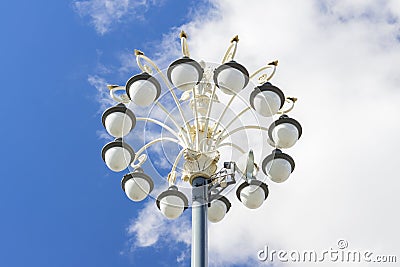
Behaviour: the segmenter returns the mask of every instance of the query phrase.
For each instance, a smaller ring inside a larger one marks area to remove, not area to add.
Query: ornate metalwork
[[[233,94],[218,119],[210,124],[210,115],[214,102],[219,102],[216,92],[217,87],[212,83],[214,68],[206,65],[204,61],[198,62],[204,69],[203,79],[193,89],[183,92],[178,100],[173,87],[158,66],[140,50],[135,50],[136,61],[139,69],[152,75],[156,74],[161,78],[168,89],[178,109],[183,125],[180,125],[168,109],[157,100],[156,104],[173,123],[176,130],[164,123],[155,119],[140,117],[136,119],[156,124],[171,133],[176,139],[163,137],[150,141],[138,150],[136,157],[131,166],[135,169],[140,168],[147,158],[144,153],[148,148],[156,143],[168,141],[175,142],[180,145],[181,149],[175,160],[167,179],[170,185],[174,184],[178,175],[177,167],[183,156],[184,162],[181,177],[184,181],[190,182],[195,177],[200,175],[212,179],[213,183],[218,180],[219,185],[223,184],[221,172],[216,173],[217,165],[220,155],[218,149],[224,146],[230,146],[244,154],[245,150],[236,144],[222,142],[232,134],[248,129],[256,129],[267,132],[268,128],[252,125],[244,126],[231,130],[227,129],[237,119],[250,109],[250,107],[243,109],[224,129],[220,129],[221,122],[237,94]],[[276,72],[278,61],[273,61],[255,71],[249,78],[254,79],[261,84],[270,81]],[[129,97],[125,94],[125,86],[113,85],[108,85],[111,97],[117,102],[129,103]],[[233,60],[236,54],[239,37],[234,36],[222,59],[222,63]],[[293,108],[297,98],[287,96],[285,100],[286,104],[277,114],[284,114],[290,112]],[[182,54],[185,58],[190,56],[186,33],[183,30],[180,34]],[[193,125],[188,121],[183,111],[183,104],[189,100],[189,107],[193,110],[194,120]],[[227,172],[226,167],[223,172]],[[216,178],[219,174],[220,178]]]

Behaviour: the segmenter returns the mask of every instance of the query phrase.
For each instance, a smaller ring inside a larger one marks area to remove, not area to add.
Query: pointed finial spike
[[[145,54],[141,51],[136,49],[135,48],[134,53],[136,56],[143,55]]]
[[[187,38],[187,33],[186,35],[185,31],[181,30],[179,37],[182,38]]]
[[[236,36],[235,36],[231,39],[231,43],[236,42],[240,41],[239,40],[239,38],[237,34]]]
[[[114,89],[115,88],[120,86],[118,85],[112,84],[114,85],[109,84],[108,86],[107,84],[107,88],[110,90]]]
[[[277,66],[278,64],[278,60],[274,60],[276,61],[273,61],[269,63],[268,64],[268,65]]]

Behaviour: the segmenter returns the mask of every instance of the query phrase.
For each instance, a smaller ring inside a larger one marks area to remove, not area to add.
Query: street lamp
[[[166,177],[169,186],[156,197],[156,206],[167,219],[177,219],[190,205],[192,212],[192,266],[199,267],[207,266],[207,220],[213,223],[218,223],[226,216],[232,205],[223,191],[234,186],[239,180],[243,180],[236,190],[236,197],[249,209],[258,209],[268,197],[269,191],[267,183],[262,180],[258,174],[259,165],[254,158],[253,147],[246,151],[239,142],[228,142],[234,134],[252,129],[268,136],[257,145],[257,149],[268,143],[274,150],[263,159],[261,166],[262,171],[272,181],[278,183],[286,181],[294,169],[295,163],[291,156],[281,151],[294,145],[302,135],[302,128],[298,121],[288,117],[287,113],[292,110],[297,99],[293,97],[286,97],[281,89],[270,83],[270,79],[274,76],[278,62],[274,61],[259,69],[250,75],[246,68],[234,60],[239,39],[236,35],[231,42],[220,65],[216,67],[190,58],[186,33],[182,31],[180,35],[183,57],[172,62],[165,73],[149,58],[141,51],[135,50],[137,64],[142,72],[131,77],[124,86],[108,85],[111,96],[118,104],[108,109],[103,113],[102,122],[107,132],[117,139],[103,146],[102,157],[106,164],[112,171],[119,172],[131,166],[133,170],[122,177],[121,186],[128,198],[136,203],[144,199],[153,191],[155,181],[141,168],[147,159],[146,149],[158,143],[172,142],[179,145],[181,150],[176,156],[169,173]],[[172,137],[162,135],[158,138],[154,138],[136,151],[123,139],[133,130],[138,121],[155,124],[170,133]],[[168,117],[170,125],[153,117],[137,117],[127,106],[132,102],[139,108],[155,106]],[[228,124],[222,125],[222,119],[233,105],[235,97],[245,99],[247,107],[233,117]],[[226,147],[237,150],[243,155],[241,161],[227,161],[218,166],[222,147]],[[246,125],[233,129],[231,126],[240,119],[246,122],[245,114],[254,110],[260,115],[257,125]],[[160,95],[164,90],[172,96],[178,115],[160,101]],[[180,175],[182,181],[190,184],[192,194],[190,204],[186,195],[178,188],[176,179]],[[211,115],[214,103],[221,104],[220,97],[230,98],[219,113],[219,118],[215,119]],[[251,80],[258,76],[259,85],[243,98],[243,93]],[[279,114],[279,118],[266,128],[262,120]],[[191,117],[187,119],[187,110],[191,110]],[[179,164],[181,171],[177,170]]]
[[[109,134],[117,138],[123,137],[127,135],[135,126],[136,122],[136,118],[133,112],[129,109],[122,103],[120,103],[115,106],[108,109],[103,113],[102,117],[102,121],[103,125]]]
[[[229,200],[224,196],[217,193],[215,194],[211,194],[209,198],[208,211],[208,220],[211,222],[215,223],[221,221],[229,210],[231,206],[231,204]]]
[[[163,192],[157,197],[156,202],[158,208],[162,213],[163,215],[169,219],[175,219],[179,217],[188,206],[188,200],[187,198],[182,192],[178,191],[178,187],[171,185],[167,190]]]
[[[236,94],[238,93],[247,86],[249,79],[249,74],[246,68],[240,64],[232,60],[219,66],[214,72],[214,82],[217,87],[221,89],[223,93],[230,94]]]
[[[150,176],[149,176],[144,173],[142,168],[137,168],[134,172],[126,174],[123,178],[121,182],[121,186],[123,190],[126,194],[129,199],[136,202],[141,201],[146,198],[153,189],[154,185],[153,181]]]
[[[293,158],[287,154],[283,153],[280,149],[275,149],[274,152],[269,155],[263,160],[262,165],[262,169],[265,174],[270,177],[272,181],[279,183],[286,181],[291,173],[293,172],[295,165]]]
[[[177,60],[172,63],[169,67],[167,73],[169,81],[177,88],[184,91],[191,90],[194,86],[200,82],[203,76],[203,70],[199,63],[192,59],[186,56]]]
[[[143,72],[132,77],[128,80],[125,87],[126,89],[126,94],[129,99],[137,105],[144,107],[151,105],[159,96],[161,92],[161,86],[157,80],[149,74],[147,72]]]
[[[105,145],[102,150],[102,157],[106,164],[108,168],[116,172],[119,172],[125,169],[133,162],[135,157],[135,153],[131,146],[124,142],[122,138],[118,138],[113,141]]]

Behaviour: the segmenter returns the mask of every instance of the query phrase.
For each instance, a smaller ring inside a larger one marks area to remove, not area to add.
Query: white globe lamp
[[[157,80],[157,79],[152,76],[146,72],[141,73],[130,78],[127,82],[125,87],[127,95],[132,102],[139,106],[144,107],[150,106],[155,100],[157,100],[161,93],[161,86]]]
[[[230,95],[236,94],[246,87],[249,81],[249,74],[246,68],[242,65],[232,60],[218,67],[214,72],[214,82],[219,89],[223,92]]]
[[[106,164],[108,168],[115,172],[119,172],[125,169],[132,163],[135,156],[135,152],[127,143],[123,142],[122,138],[118,138],[113,141],[105,145],[102,150],[102,157]]]
[[[129,199],[135,202],[141,201],[147,197],[154,187],[154,183],[150,177],[150,176],[146,175],[141,168],[137,168],[134,172],[126,174],[123,178],[121,182],[121,186],[123,190],[126,194]]]
[[[191,90],[194,86],[200,82],[203,76],[203,69],[198,62],[188,57],[183,57],[171,63],[167,71],[167,75],[170,82],[177,88],[183,91]]]
[[[276,114],[283,106],[285,101],[285,97],[282,91],[277,87],[272,85],[271,83],[267,82],[262,85],[255,88],[251,94],[249,101],[252,108],[259,114],[265,117],[270,117]]]
[[[213,223],[216,223],[220,221],[224,218],[226,214],[229,210],[231,206],[231,204],[227,198],[223,196],[219,195],[212,195],[211,198],[208,209],[208,220]]]
[[[262,169],[265,174],[270,177],[271,180],[277,183],[281,183],[287,180],[290,175],[293,171],[295,167],[295,163],[292,157],[278,149],[275,149],[272,153],[265,158],[262,163]]]
[[[172,220],[178,218],[188,206],[188,200],[186,196],[181,192],[180,192],[176,186],[170,186],[167,190],[163,192],[157,197],[156,204],[158,208],[165,217]]]
[[[251,179],[247,182],[245,182],[241,184],[238,188],[236,192],[236,194],[238,198],[247,208],[252,209],[256,209],[260,207],[268,196],[269,192],[268,187],[265,183],[255,179]]]
[[[136,118],[133,112],[129,109],[122,103],[119,104],[108,109],[103,113],[102,118],[102,123],[108,133],[114,137],[118,138],[126,136],[136,125]]]
[[[275,145],[278,148],[289,148],[293,146],[297,142],[300,137],[302,133],[302,128],[300,124],[297,120],[290,118],[286,115],[282,115],[280,118],[271,124],[268,131],[268,135],[270,139]]]

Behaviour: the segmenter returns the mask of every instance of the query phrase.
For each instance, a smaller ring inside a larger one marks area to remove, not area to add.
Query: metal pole
[[[197,177],[193,179],[192,186],[192,250],[191,267],[208,267],[208,244],[207,221],[207,180],[203,177]]]

